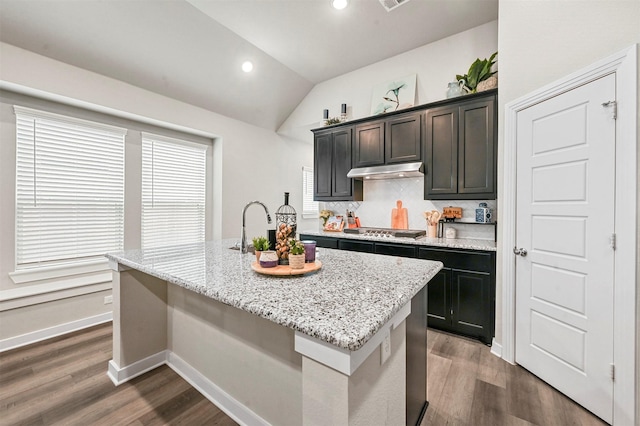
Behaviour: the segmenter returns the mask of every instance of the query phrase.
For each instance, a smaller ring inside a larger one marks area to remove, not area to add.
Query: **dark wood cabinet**
[[[422,161],[421,112],[412,112],[404,114],[394,115],[383,120],[377,120],[356,125],[354,152],[354,167],[365,167],[389,164]]]
[[[457,249],[442,247],[435,247],[377,241],[367,241],[355,239],[326,237],[301,234],[301,239],[318,241],[316,246],[405,257],[415,257],[443,262],[444,267],[431,280],[427,286],[427,325],[431,327],[478,339],[488,344],[492,343],[495,327],[495,279],[496,261],[495,252]]]
[[[356,125],[355,130],[354,163],[355,168],[383,165],[385,162],[384,154],[385,154],[384,146],[385,126],[385,122],[380,119],[375,121]]]
[[[362,201],[362,182],[347,178],[347,173],[352,167],[352,155],[353,151],[352,142],[352,127],[346,128],[337,128],[324,131],[319,131],[314,134],[314,201]]]
[[[412,162],[422,161],[422,157],[421,148],[422,144],[421,135],[421,113],[411,113],[394,116],[385,122],[385,164]]]
[[[496,97],[495,92],[473,99],[430,109],[426,111],[425,160],[425,199],[496,199],[496,168],[497,132]]]
[[[341,250],[345,250],[363,252],[374,253],[374,243],[369,241],[364,241],[345,239],[338,239],[338,248]]]
[[[480,339],[485,343],[490,344],[494,335],[495,323],[495,252],[473,252],[448,249],[425,248],[421,247],[418,251],[418,258],[443,261],[444,267],[431,281],[428,286],[428,326]]]

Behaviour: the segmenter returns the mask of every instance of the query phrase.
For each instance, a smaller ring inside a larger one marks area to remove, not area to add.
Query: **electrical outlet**
[[[385,363],[388,358],[389,358],[391,353],[390,336],[390,329],[387,329],[384,337],[380,347],[381,351],[381,365]]]
[[[105,305],[110,304],[113,302],[113,296],[111,295],[104,297],[104,303]]]

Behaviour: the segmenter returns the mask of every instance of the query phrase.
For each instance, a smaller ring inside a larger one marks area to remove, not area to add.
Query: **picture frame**
[[[416,102],[416,86],[417,74],[412,74],[404,77],[391,80],[374,86],[372,93],[371,110],[371,115],[377,115],[389,112],[401,110],[407,108],[413,107]]]

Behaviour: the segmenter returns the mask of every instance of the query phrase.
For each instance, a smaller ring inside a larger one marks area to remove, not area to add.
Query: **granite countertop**
[[[342,232],[332,232],[313,230],[311,231],[301,231],[300,234],[336,238],[354,239],[381,242],[389,242],[425,246],[431,246],[484,251],[497,251],[496,242],[491,240],[460,238],[456,239],[436,238],[420,237],[416,239],[410,238],[382,237],[374,237]]]
[[[229,249],[237,240],[222,240],[199,244],[120,252],[106,255],[110,260],[175,284],[342,348],[354,351],[360,348],[397,312],[416,295],[443,266],[441,262],[318,248],[317,258],[323,265],[319,271],[302,276],[280,277],[261,275],[250,268],[256,256]]]

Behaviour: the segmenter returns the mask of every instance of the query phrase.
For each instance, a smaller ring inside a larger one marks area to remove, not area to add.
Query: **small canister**
[[[445,235],[447,239],[455,239],[457,235],[457,232],[455,228],[448,227],[446,230]]]
[[[487,203],[484,203],[484,202],[479,204],[479,208],[476,209],[476,222],[481,223],[490,223],[492,220],[492,216],[491,209],[488,208]]]

